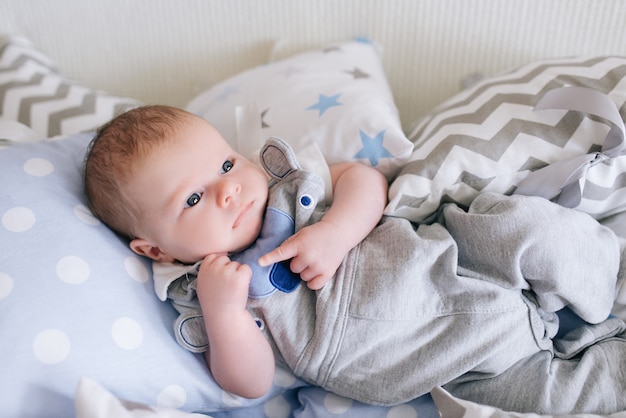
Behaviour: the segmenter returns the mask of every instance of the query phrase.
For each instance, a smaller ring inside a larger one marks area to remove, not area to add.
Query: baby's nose
[[[239,183],[228,180],[222,181],[219,189],[218,198],[218,203],[222,206],[226,206],[231,203],[234,197],[241,191],[241,187]]]

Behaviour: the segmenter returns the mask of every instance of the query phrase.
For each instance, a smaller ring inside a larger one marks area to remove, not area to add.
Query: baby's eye
[[[192,193],[187,199],[185,204],[185,208],[188,208],[196,205],[200,200],[202,196],[202,194],[200,193]]]
[[[233,168],[234,164],[231,160],[226,160],[222,165],[222,172],[224,173],[228,172]]]

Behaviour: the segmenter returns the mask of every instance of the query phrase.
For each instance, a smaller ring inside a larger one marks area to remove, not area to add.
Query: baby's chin
[[[199,262],[203,261],[203,258],[195,261],[183,261],[186,259],[177,259],[173,262],[176,264],[189,265],[193,265]]]

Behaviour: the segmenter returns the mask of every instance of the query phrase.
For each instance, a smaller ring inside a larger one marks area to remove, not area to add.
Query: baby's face
[[[264,170],[235,152],[211,125],[198,118],[179,130],[173,139],[156,150],[139,165],[131,182],[124,190],[125,194],[136,203],[143,218],[139,237],[149,241],[167,255],[164,261],[178,261],[190,263],[200,260],[209,254],[237,252],[249,246],[259,236],[268,195],[268,180]]]

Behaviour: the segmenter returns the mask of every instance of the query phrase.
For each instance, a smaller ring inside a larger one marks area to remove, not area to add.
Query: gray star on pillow
[[[261,112],[261,128],[268,128],[271,126],[265,122],[264,118],[267,113],[270,109],[268,108]]]
[[[371,76],[367,73],[366,73],[358,68],[356,67],[351,71],[344,71],[347,73],[352,75],[354,79],[367,78],[368,78]]]

